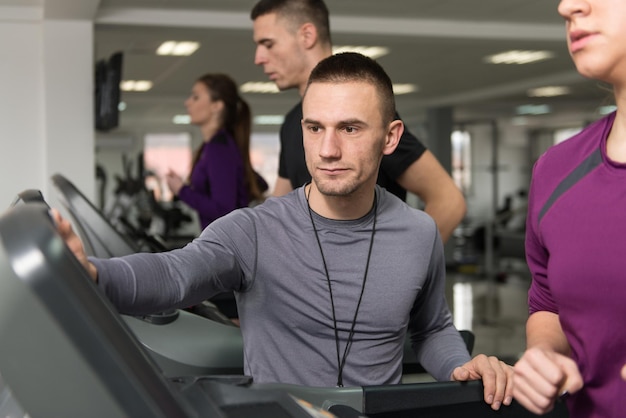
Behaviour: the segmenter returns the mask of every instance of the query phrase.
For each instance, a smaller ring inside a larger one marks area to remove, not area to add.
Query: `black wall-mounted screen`
[[[108,60],[103,59],[96,62],[95,73],[95,129],[101,131],[108,131],[119,126],[120,83],[122,79],[122,73],[123,55],[120,51],[111,56]]]

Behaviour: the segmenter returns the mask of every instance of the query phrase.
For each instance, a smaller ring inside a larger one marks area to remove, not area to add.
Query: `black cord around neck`
[[[348,354],[352,344],[355,331],[356,322],[360,306],[363,296],[370,263],[376,227],[378,200],[375,192],[373,208],[374,208],[374,216],[370,241],[365,269],[359,298],[352,322],[350,331],[342,357],[340,358],[340,343],[336,317],[335,308],[331,282],[327,265],[318,232],[313,218],[311,206],[309,201],[312,185],[309,183],[309,189],[306,197],[308,210],[311,222],[322,259],[325,273],[329,290],[332,312],[337,358],[338,371],[337,382],[337,387],[343,387],[343,369],[345,365]]]

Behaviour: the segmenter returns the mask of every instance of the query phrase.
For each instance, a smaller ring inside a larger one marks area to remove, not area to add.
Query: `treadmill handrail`
[[[56,174],[51,177],[52,182],[59,192],[61,201],[73,219],[83,242],[89,247],[90,255],[102,258],[107,258],[128,255],[139,251],[138,247],[123,235],[109,222],[98,208],[69,180],[61,174]]]
[[[27,312],[28,306],[18,305],[15,319],[0,318],[0,328],[3,333],[3,340],[0,344],[0,363],[5,381],[13,388],[12,380],[23,389],[25,379],[29,379],[33,388],[54,387],[66,374],[54,360],[54,342],[59,342],[58,347],[72,347],[74,353],[80,353],[75,364],[89,364],[90,372],[80,370],[86,376],[96,376],[100,386],[132,415],[147,413],[151,416],[188,416],[185,404],[172,390],[168,382],[118,314],[113,306],[98,289],[57,232],[45,205],[29,204],[17,207],[0,217],[0,248],[6,261],[2,270],[12,271],[12,277],[0,277],[9,285],[9,289],[26,289],[17,294],[34,295],[38,301],[36,310]],[[36,320],[40,327],[49,322],[46,337],[39,337],[36,328],[24,333],[20,326],[22,313],[25,322],[32,326]],[[21,347],[28,347],[28,353],[38,353],[37,358],[19,359]],[[18,364],[30,364],[31,375],[26,377]],[[65,382],[68,388],[83,389],[82,382]],[[33,406],[24,401],[23,406],[28,412]],[[43,316],[40,306],[50,315]],[[20,394],[16,389],[15,395],[21,402]]]

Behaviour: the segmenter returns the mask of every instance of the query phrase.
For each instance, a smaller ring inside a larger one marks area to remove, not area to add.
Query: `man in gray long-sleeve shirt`
[[[453,323],[444,295],[445,269],[442,244],[434,221],[425,213],[412,208],[376,185],[376,175],[382,156],[393,151],[403,130],[402,122],[394,119],[395,107],[390,79],[376,62],[357,53],[334,55],[320,62],[312,73],[303,100],[303,128],[307,165],[314,181],[284,197],[271,199],[253,209],[241,209],[213,222],[199,237],[182,249],[160,254],[138,254],[110,260],[87,259],[67,221],[59,219],[59,229],[94,278],[121,312],[138,314],[192,305],[228,289],[236,291],[245,350],[245,371],[257,382],[277,382],[319,386],[351,386],[400,383],[404,337],[408,327],[419,362],[438,380],[484,379],[485,399],[495,409],[510,402],[512,368],[497,359],[480,355],[471,360]]]

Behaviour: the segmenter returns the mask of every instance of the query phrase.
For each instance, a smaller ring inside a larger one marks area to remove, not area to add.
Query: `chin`
[[[339,197],[343,197],[352,195],[359,187],[351,184],[335,184],[321,183],[317,183],[317,188],[320,192],[322,194],[326,196]]]
[[[586,78],[605,82],[612,83],[611,75],[612,69],[609,64],[610,63],[603,62],[602,57],[590,57],[579,57],[579,59],[575,61],[576,68],[580,75]]]

